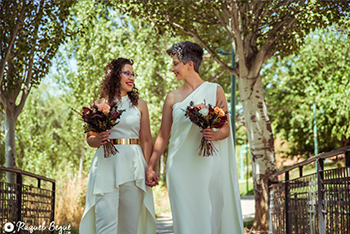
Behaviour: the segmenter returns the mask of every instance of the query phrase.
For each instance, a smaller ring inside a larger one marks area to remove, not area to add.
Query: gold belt
[[[112,144],[123,145],[137,144],[139,143],[139,139],[109,139]]]

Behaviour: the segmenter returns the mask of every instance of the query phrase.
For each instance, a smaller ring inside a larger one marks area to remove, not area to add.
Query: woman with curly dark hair
[[[101,84],[101,99],[95,101],[96,104],[105,103],[110,103],[114,101],[118,102],[118,109],[124,109],[118,124],[107,132],[98,133],[92,132],[87,132],[87,141],[90,147],[94,147],[98,148],[91,165],[88,182],[85,210],[79,227],[80,233],[87,234],[93,234],[97,233],[102,234],[116,233],[123,234],[155,234],[156,230],[153,197],[151,188],[145,185],[145,169],[153,148],[153,142],[150,129],[149,116],[148,110],[146,102],[139,98],[139,94],[137,89],[134,84],[136,76],[132,66],[134,61],[124,58],[118,58],[111,61],[105,68],[105,76]],[[115,155],[105,158],[102,146],[106,143],[108,139],[114,144],[118,151]]]

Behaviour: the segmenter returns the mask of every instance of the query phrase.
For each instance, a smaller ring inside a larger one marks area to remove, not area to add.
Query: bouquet
[[[103,132],[109,130],[120,122],[117,121],[125,110],[118,110],[118,106],[116,102],[112,102],[111,104],[104,103],[98,104],[93,103],[91,108],[83,107],[83,112],[81,113],[73,109],[76,112],[82,117],[82,121],[86,123],[84,127],[85,133],[89,131],[97,132],[98,133]],[[104,149],[104,157],[106,158],[110,156],[110,154],[114,154],[118,152],[114,145],[107,139],[107,143],[103,145]]]
[[[192,123],[193,123],[202,129],[211,128],[222,128],[227,120],[227,113],[217,106],[213,107],[210,103],[207,107],[205,103],[194,106],[194,104],[191,100],[189,107],[188,105],[185,111],[185,116],[189,118]],[[203,156],[210,156],[214,154],[217,150],[211,141],[207,141],[203,136],[199,148],[199,153]]]

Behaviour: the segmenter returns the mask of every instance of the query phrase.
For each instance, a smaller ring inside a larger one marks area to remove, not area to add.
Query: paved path
[[[157,218],[156,222],[157,226],[157,234],[173,234],[173,224],[171,216],[165,216]]]
[[[243,220],[246,221],[252,220],[254,218],[255,208],[255,203],[254,196],[242,196],[241,199],[242,210]],[[171,214],[167,215],[165,215],[157,218],[157,234],[173,234],[173,226]]]

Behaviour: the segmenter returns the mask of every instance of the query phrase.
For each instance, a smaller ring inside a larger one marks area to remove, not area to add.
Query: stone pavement
[[[248,221],[254,219],[255,207],[255,203],[254,196],[241,196],[242,213],[244,221]],[[171,214],[167,214],[169,215],[165,215],[158,217],[157,218],[157,234],[173,234],[173,226]]]

